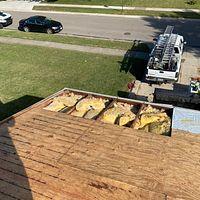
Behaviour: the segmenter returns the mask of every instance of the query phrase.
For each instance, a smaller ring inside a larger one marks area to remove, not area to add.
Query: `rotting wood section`
[[[200,193],[200,137],[195,135],[176,133],[172,138],[137,131],[129,128],[106,124],[102,122],[75,117],[62,113],[51,112],[44,110],[39,107],[34,107],[19,115],[1,124],[0,129],[0,199],[12,200],[15,199],[51,199],[56,200],[60,199],[75,200],[92,200],[97,199],[101,200],[114,199],[119,200],[142,199],[162,200],[169,199],[176,199],[195,200],[199,199]]]

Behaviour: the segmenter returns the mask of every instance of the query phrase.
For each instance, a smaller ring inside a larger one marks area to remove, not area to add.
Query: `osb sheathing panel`
[[[22,113],[14,118],[4,122],[0,128],[0,199],[26,199],[81,200],[111,200],[150,199],[154,200],[179,199],[198,200],[200,195],[200,137],[195,135],[177,132],[173,137],[169,137],[136,131],[130,128],[121,127],[107,124],[97,121],[70,116],[63,113],[50,112],[39,108],[33,108],[26,112]]]

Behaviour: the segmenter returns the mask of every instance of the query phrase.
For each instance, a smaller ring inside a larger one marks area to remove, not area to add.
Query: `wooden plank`
[[[21,151],[17,151],[16,153],[16,150],[11,151],[10,148],[9,148],[4,145],[3,148],[0,144],[0,152],[1,152],[7,156],[12,157],[12,158],[17,160],[20,156],[20,159],[27,159],[37,162],[47,165],[51,166],[56,167],[57,163],[56,161],[51,159],[52,158],[47,158],[47,156],[45,156],[35,152],[35,154],[29,151],[25,152]]]
[[[85,193],[82,193],[87,197],[92,197],[91,199],[117,199],[121,200],[130,199],[164,199],[164,195],[136,187],[132,186],[133,185],[126,184],[123,182],[118,181],[94,174],[89,173],[86,171],[80,170],[75,168],[71,168],[67,167],[68,168],[63,168],[62,172],[59,177],[68,177],[68,179],[64,181],[68,182],[68,181],[73,183],[78,184],[82,187],[84,187],[80,189],[84,189]],[[76,187],[74,187],[69,191],[73,191]]]
[[[41,140],[42,138],[42,137],[50,139],[54,140],[54,142],[58,141],[58,145],[62,145],[64,144],[66,145],[64,146],[73,144],[80,135],[76,134],[73,134],[72,131],[62,132],[61,130],[58,134],[56,131],[57,130],[51,130],[47,129],[42,126],[36,124],[32,124],[26,123],[25,125],[21,125],[20,123],[19,127],[17,123],[16,129],[10,129],[9,132],[11,135],[16,133],[18,131],[23,134],[24,133],[29,133],[30,137],[36,137],[41,136]]]
[[[73,125],[70,127],[75,129],[80,129],[84,130],[86,128],[90,127],[90,126],[94,121],[95,120],[90,120],[78,117],[76,117],[62,113],[49,111],[42,109],[39,110],[35,111],[34,110],[29,113],[30,115],[31,113],[34,114],[31,118],[34,119],[41,118],[42,121],[42,118],[45,122],[46,120],[56,123],[54,124],[59,124],[64,127],[67,126]],[[74,119],[75,117],[76,121],[75,123]],[[76,122],[79,122],[78,125],[77,124]],[[77,128],[76,127],[76,126],[79,126]],[[21,118],[22,120],[24,119],[22,118]],[[65,122],[65,124],[62,123]]]
[[[54,195],[53,191],[52,191],[47,187],[45,183],[42,183],[38,181],[36,181],[32,179],[27,179],[27,177],[19,175],[3,169],[0,169],[0,175],[1,179],[5,182],[13,185],[15,190],[19,190],[21,193],[21,190],[23,190],[25,194],[24,194],[25,196],[21,198],[23,199],[27,199],[25,197],[32,191],[40,195],[41,195],[42,198],[52,199],[52,198]],[[9,193],[10,192],[10,188],[9,187],[5,187],[5,193]]]
[[[141,199],[177,199],[198,199],[200,188],[200,169],[199,165],[200,149],[200,137],[196,137],[181,135],[175,135],[171,138],[137,131],[130,128],[115,126],[98,121],[84,119],[60,113],[45,111],[40,106],[30,110],[15,118],[7,121],[0,126],[0,164],[0,173],[2,188],[0,188],[0,195],[8,195],[12,198],[14,194],[16,198],[21,199],[25,198],[28,188],[31,189],[32,199],[42,199],[43,195],[46,199],[88,200],[99,199],[99,200],[110,199],[118,200]],[[20,190],[23,190],[21,195],[16,193]]]
[[[16,198],[8,195],[9,194],[7,194],[0,192],[0,199],[3,200],[16,200]]]
[[[30,134],[27,134],[27,132],[23,132],[18,130],[16,130],[16,131],[9,134],[13,136],[12,137],[12,141],[19,141],[23,143],[29,143],[27,142],[31,141],[31,145],[36,146],[42,147],[43,146],[47,149],[51,151],[53,151],[63,153],[67,150],[65,149],[70,146],[69,144],[67,145],[64,143],[59,142],[61,141],[55,141],[57,140],[51,137],[43,137],[42,134],[40,136],[38,140],[38,136],[31,137]],[[1,136],[0,135],[0,140],[2,139],[6,140]],[[7,138],[6,136],[3,137]],[[7,139],[9,139],[11,140],[10,138]],[[51,144],[53,145],[50,145]]]
[[[176,139],[169,140],[168,147],[169,147],[165,155],[165,160],[163,160],[167,165],[167,169],[165,173],[166,174],[165,179],[165,192],[170,195],[180,199],[184,199],[195,200],[199,199],[200,193],[200,166],[199,162],[200,156],[200,138],[194,135],[189,135],[189,134],[184,137],[178,135]]]
[[[20,170],[16,169],[19,167],[7,165],[7,163],[0,166],[6,168],[3,170],[7,170],[10,172],[3,173],[6,174],[6,178],[3,176],[7,181],[12,177],[13,183],[16,181],[21,184],[26,181],[26,176],[28,176],[30,185],[33,191],[35,191],[35,184],[33,184],[33,180],[37,180],[39,183],[36,184],[40,186],[40,192],[44,192],[44,185],[42,188],[40,183],[44,183],[49,190],[56,192],[58,196],[63,198],[82,199],[93,199],[98,198],[99,193],[101,193],[101,199],[106,199],[110,198],[117,199],[129,199],[132,197],[139,197],[136,199],[142,199],[141,196],[146,198],[153,195],[155,198],[153,199],[164,199],[162,194],[157,194],[152,192],[129,186],[127,185],[124,189],[122,182],[119,189],[119,182],[117,187],[115,183],[110,184],[111,180],[105,180],[101,177],[98,177],[85,172],[65,166],[61,166],[60,174],[57,178],[48,175],[44,172],[48,171],[49,174],[53,171],[51,169],[50,173],[49,170],[44,170],[42,174],[26,168],[26,174],[23,170],[22,166]],[[135,191],[140,191],[140,196],[135,195]],[[11,170],[14,174],[14,179],[10,174]],[[120,198],[118,193],[122,193]],[[78,190],[77,185],[80,185]],[[2,175],[1,170],[0,171],[0,175]],[[82,191],[85,191],[83,195]],[[20,174],[21,176],[17,175]]]
[[[45,169],[46,170],[52,173],[48,175],[55,177],[58,176],[59,170],[60,170],[59,165],[55,166],[51,166],[51,165],[39,162],[38,161],[27,158],[25,158],[21,156],[20,157],[17,155],[11,155],[6,154],[6,155],[0,151],[0,162],[2,163],[1,167],[9,170],[23,175],[24,169],[24,168],[29,169],[35,171],[39,173],[43,173]],[[35,167],[36,165],[37,167],[37,168]]]
[[[21,187],[17,187],[16,185],[12,184],[12,182],[8,182],[4,180],[3,181],[1,177],[0,179],[0,193],[5,194],[3,195],[7,198],[5,200],[6,200],[12,197],[15,199],[20,200],[33,200],[31,199],[37,200],[41,199],[45,200],[49,200],[52,199],[45,196],[34,192],[29,188],[30,189],[25,189]],[[3,200],[5,199],[1,199]]]
[[[107,149],[104,145],[100,146],[98,138],[91,143],[86,143],[81,139],[78,144],[73,146],[70,150],[59,162],[90,172],[103,176],[111,178],[115,180],[126,182],[126,183],[157,192],[162,192],[164,183],[163,178],[163,169],[164,167],[161,161],[165,157],[161,149],[162,145],[154,146],[148,145],[148,140],[146,145],[143,145],[144,142],[139,144],[141,144],[140,149],[134,148],[136,141],[132,140],[133,144],[128,143],[131,148],[126,151],[122,147],[118,148],[119,145],[124,146],[120,139],[113,141],[112,149]]]

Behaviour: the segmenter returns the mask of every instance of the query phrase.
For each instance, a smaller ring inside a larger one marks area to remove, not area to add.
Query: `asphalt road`
[[[132,40],[137,39],[150,41],[160,33],[164,31],[165,27],[168,25],[175,25],[175,32],[176,32],[184,36],[188,44],[196,47],[200,47],[200,20],[191,20],[169,19],[161,19],[145,17],[141,18],[131,18],[99,16],[93,16],[77,14],[75,15],[71,14],[49,13],[43,13],[9,12],[14,16],[14,21],[10,28],[17,28],[19,20],[36,14],[45,15],[51,18],[59,21],[63,24],[64,28],[61,33],[73,34],[77,35],[92,36],[102,37],[116,39],[127,39]]]

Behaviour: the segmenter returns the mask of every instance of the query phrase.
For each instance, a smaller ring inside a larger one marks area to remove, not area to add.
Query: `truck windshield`
[[[5,17],[7,15],[2,12],[0,12],[0,16]]]
[[[175,46],[174,51],[177,55],[179,52],[179,51],[178,47],[176,47]]]

